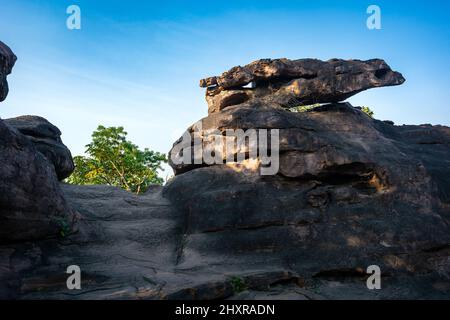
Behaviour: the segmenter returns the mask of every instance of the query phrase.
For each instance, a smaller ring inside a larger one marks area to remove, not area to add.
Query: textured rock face
[[[11,72],[14,65],[17,59],[15,55],[7,45],[0,41],[0,102],[4,100],[8,93],[8,88],[7,77]]]
[[[207,87],[206,97],[209,113],[217,112],[227,107],[240,104],[273,103],[283,107],[292,107],[317,103],[340,102],[362,91],[372,88],[399,85],[405,81],[401,74],[392,70],[383,60],[375,59],[365,61],[334,59],[327,61],[312,59],[291,60],[287,59],[261,59],[242,67],[234,67],[220,76],[203,79],[199,82],[201,87]],[[252,84],[252,88],[244,88],[247,84]]]
[[[80,217],[78,224],[79,231],[71,236],[54,240],[42,240],[31,243],[22,243],[11,245],[0,245],[0,261],[5,267],[0,273],[0,297],[18,298],[105,299],[160,297],[158,292],[170,276],[169,268],[175,251],[176,225],[177,219],[171,211],[170,203],[156,194],[149,194],[140,197],[117,188],[105,186],[74,186],[61,184],[61,188],[72,207],[76,208]],[[67,290],[65,269],[73,263],[81,267],[83,280],[81,292]],[[2,273],[6,280],[1,281]]]
[[[28,138],[1,120],[0,121],[0,176],[0,242],[11,242],[46,238],[58,236],[63,228],[70,230],[73,224],[73,211],[68,207],[60,189],[58,181],[52,164],[39,152]]]
[[[40,152],[53,164],[59,180],[62,180],[68,177],[74,171],[74,166],[71,153],[67,147],[62,143],[60,130],[45,119],[37,116],[21,116],[16,118],[6,119],[4,121],[11,126],[15,128],[30,140],[39,152]]]
[[[214,127],[220,130],[242,128],[280,128],[280,170],[276,176],[260,176],[257,170],[238,171],[233,165],[217,165],[199,168],[188,166],[167,185],[164,192],[185,214],[184,245],[179,261],[179,268],[202,270],[213,264],[217,271],[222,265],[227,271],[266,265],[281,268],[288,266],[288,270],[310,279],[338,279],[343,282],[358,282],[369,265],[376,264],[389,276],[386,281],[402,288],[407,296],[449,295],[450,262],[449,257],[450,229],[450,128],[439,126],[395,126],[373,119],[347,104],[331,104],[303,113],[293,113],[266,105],[236,106],[211,114],[202,121],[204,130]],[[421,288],[415,293],[411,292],[413,284]]]
[[[375,120],[347,103],[333,103],[320,106],[308,112],[296,113],[286,110],[292,97],[303,103],[339,101],[353,94],[371,87],[400,84],[405,80],[379,59],[366,62],[334,60],[325,63],[315,60],[265,60],[231,70],[220,77],[202,80],[200,85],[208,87],[209,116],[201,120],[201,131],[198,136],[205,140],[209,130],[219,130],[218,136],[224,135],[227,129],[279,129],[280,172],[272,176],[260,176],[258,168],[239,164],[208,165],[204,163],[172,165],[178,175],[164,188],[164,195],[171,200],[184,215],[183,245],[177,261],[179,269],[205,271],[213,265],[216,272],[236,272],[268,267],[288,271],[306,279],[306,291],[311,282],[320,281],[318,291],[326,297],[334,297],[327,283],[337,281],[342,290],[339,296],[375,297],[365,289],[365,270],[371,264],[379,265],[385,277],[383,290],[377,297],[450,297],[450,246],[450,128],[441,126],[395,126],[391,123]],[[256,88],[235,88],[255,81]],[[170,153],[178,152],[179,139]],[[301,83],[299,91],[291,90],[296,84]],[[245,92],[247,98],[238,97],[238,92]],[[312,94],[318,96],[318,100],[310,100]],[[227,100],[225,108],[217,106]]]

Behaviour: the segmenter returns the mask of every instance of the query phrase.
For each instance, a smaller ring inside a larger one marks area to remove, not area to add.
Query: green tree
[[[122,127],[109,127],[99,126],[96,131],[92,134],[92,142],[86,146],[86,152],[87,156],[78,156],[74,157],[75,169],[73,173],[67,180],[68,183],[84,185],[89,184],[105,184],[120,187],[124,189],[138,194],[146,191],[151,184],[163,184],[163,179],[157,175],[157,170],[161,168],[161,164],[167,162],[166,155],[146,149],[141,150],[134,144],[126,139],[127,134]]]

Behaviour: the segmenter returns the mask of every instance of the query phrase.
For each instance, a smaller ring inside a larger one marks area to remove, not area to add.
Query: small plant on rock
[[[303,105],[297,106],[290,108],[289,107],[289,111],[298,113],[310,111],[322,105],[323,104],[317,103],[316,104],[308,105]]]
[[[232,287],[234,293],[239,293],[244,291],[247,289],[247,285],[245,283],[244,279],[243,279],[240,277],[236,276],[232,276],[230,279],[230,283]]]
[[[369,107],[365,106],[364,105],[361,109],[362,112],[366,113],[369,117],[373,118],[374,114],[374,113]]]
[[[59,227],[59,236],[63,238],[69,235],[71,231],[71,228],[69,223],[63,218],[59,218],[57,221],[57,223]]]

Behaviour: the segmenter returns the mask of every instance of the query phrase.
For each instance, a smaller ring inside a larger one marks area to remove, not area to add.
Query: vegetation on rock
[[[310,105],[302,105],[290,108],[288,108],[289,111],[298,113],[302,112],[306,112],[311,111],[318,107],[322,106],[324,104],[318,103]],[[365,106],[364,106],[360,108],[362,112],[363,112],[369,116],[369,117],[373,118],[374,114],[374,113],[369,107]]]
[[[290,108],[288,110],[292,112],[305,112],[310,111],[322,105],[323,104],[317,103],[316,104],[308,105],[301,105]]]
[[[374,113],[369,107],[365,106],[364,105],[361,109],[361,111],[362,111],[368,115],[369,117],[373,118],[374,114]]]
[[[232,276],[230,279],[230,283],[232,287],[234,293],[239,293],[245,291],[247,288],[247,286],[245,282],[241,277],[237,276]]]

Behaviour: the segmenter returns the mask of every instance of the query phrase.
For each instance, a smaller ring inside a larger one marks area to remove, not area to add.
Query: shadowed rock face
[[[216,271],[222,267],[224,272],[266,266],[288,270],[309,279],[334,280],[345,286],[360,281],[361,297],[373,295],[364,286],[364,274],[368,265],[375,264],[388,276],[380,296],[393,298],[395,286],[407,296],[414,297],[432,295],[450,296],[450,286],[446,280],[450,273],[449,253],[450,235],[450,128],[439,126],[398,126],[372,119],[359,110],[346,103],[325,105],[305,113],[292,113],[280,108],[266,105],[234,106],[210,115],[202,120],[204,130],[216,128],[223,132],[227,129],[246,128],[276,128],[280,130],[280,170],[276,176],[260,176],[258,169],[240,171],[237,166],[224,165],[175,167],[180,173],[164,188],[164,194],[185,214],[183,246],[178,262],[178,268],[189,270],[207,270],[213,264]],[[413,294],[413,282],[419,289]],[[320,288],[319,292],[325,293],[328,289]]]
[[[0,242],[11,242],[42,239],[50,237],[57,237],[63,229],[71,230],[74,220],[73,211],[68,206],[61,192],[54,167],[42,153],[38,151],[31,141],[24,135],[0,120]]]
[[[392,70],[383,60],[375,59],[365,61],[334,59],[327,61],[312,59],[291,60],[287,59],[262,59],[251,63],[243,67],[239,66],[233,68],[219,76],[200,80],[200,87],[207,87],[206,97],[209,113],[217,112],[232,105],[262,103],[274,103],[283,107],[292,107],[317,103],[340,102],[360,92],[371,88],[400,85],[405,81],[401,74]],[[251,88],[244,88],[247,84],[252,84]]]
[[[3,120],[8,124],[13,127],[26,136],[33,144],[39,152],[40,152],[53,164],[59,180],[62,180],[70,176],[74,169],[74,165],[70,151],[63,143],[60,137],[61,133],[60,130],[45,119],[37,116],[21,116],[19,117]]]
[[[15,55],[7,45],[0,41],[0,102],[4,100],[8,93],[8,88],[7,77],[11,72],[14,65],[17,59]]]

